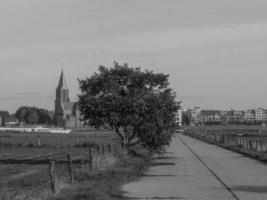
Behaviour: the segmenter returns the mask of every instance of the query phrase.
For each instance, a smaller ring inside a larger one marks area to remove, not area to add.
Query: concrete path
[[[155,160],[153,165],[141,179],[136,182],[128,184],[123,187],[127,197],[131,199],[136,199],[145,200],[149,199],[166,200],[180,199],[189,200],[267,200],[267,165],[254,160],[210,144],[205,143],[195,139],[182,135],[176,135],[164,158]]]

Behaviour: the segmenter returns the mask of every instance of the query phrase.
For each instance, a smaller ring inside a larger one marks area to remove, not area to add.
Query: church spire
[[[57,89],[56,90],[56,101],[63,102],[69,102],[70,100],[69,95],[69,91],[67,86],[66,81],[63,70],[62,69],[61,73]]]
[[[63,69],[62,69],[59,82],[58,87],[59,88],[64,89],[68,89],[66,82],[66,80],[64,74]]]

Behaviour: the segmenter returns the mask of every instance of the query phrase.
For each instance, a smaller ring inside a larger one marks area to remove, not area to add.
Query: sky
[[[36,106],[50,110],[54,110],[55,91],[62,68],[64,70],[71,96],[71,100],[76,101],[79,91],[77,78],[89,77],[96,71],[99,64],[112,67],[114,61],[163,73],[170,74],[170,86],[177,94],[177,100],[181,100],[184,108],[199,106],[204,109],[242,109],[262,107],[267,109],[267,0],[136,0],[0,0],[0,110],[7,110],[14,113],[19,106]]]

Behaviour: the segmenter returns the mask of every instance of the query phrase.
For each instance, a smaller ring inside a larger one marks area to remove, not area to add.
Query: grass
[[[206,127],[204,128],[196,127],[188,129],[189,132],[193,133],[192,137],[194,137],[203,141],[220,146],[221,147],[225,148],[243,155],[266,163],[267,161],[267,156],[266,152],[260,152],[255,149],[245,148],[239,145],[235,144],[231,144],[221,143],[211,140],[205,136],[215,135],[226,134],[231,134],[232,136],[245,137],[249,139],[251,141],[255,141],[255,139],[259,139],[260,138],[263,143],[266,144],[267,142],[266,138],[267,134],[266,130],[262,132],[259,138],[259,130],[260,126],[256,127],[246,126],[216,126],[218,127],[214,126],[212,127]]]
[[[105,171],[94,172],[88,173],[78,173],[76,178],[76,182],[75,187],[64,190],[50,199],[57,200],[84,200],[88,199],[93,200],[118,200],[127,199],[121,190],[121,186],[126,183],[135,180],[143,174],[150,162],[150,158],[148,152],[139,147],[134,149],[129,152],[135,152],[132,154],[121,154],[119,158],[117,164]]]
[[[119,140],[113,132],[109,131],[104,131],[91,131],[86,133],[84,132],[78,132],[70,134],[46,134],[38,133],[34,134],[24,133],[8,133],[0,132],[0,163],[24,163],[33,163],[37,164],[46,163],[51,159],[56,160],[66,160],[66,154],[70,152],[73,156],[73,160],[79,160],[88,155],[88,147],[92,147],[96,149],[102,149],[103,147],[112,149],[119,144]]]
[[[95,145],[116,144],[119,140],[110,133],[95,132],[90,134],[79,133],[68,135],[24,135],[5,133],[0,133],[0,200],[18,200],[65,199],[82,199],[103,200],[124,199],[121,187],[124,183],[137,179],[144,171],[148,165],[149,161],[149,153],[140,147],[131,149],[127,153],[121,152],[117,157],[111,156],[106,156],[102,167],[97,170],[89,171],[86,164],[83,164],[79,161],[84,161],[84,158],[88,157],[88,145],[69,145],[79,134],[79,140],[91,145]],[[56,160],[56,166],[57,194],[51,194],[49,174],[48,161],[51,159]],[[77,160],[79,162],[74,162],[73,166],[75,181],[70,185],[68,176],[68,168],[66,163],[60,162],[60,160],[65,159],[68,152],[72,153],[73,161]],[[58,145],[50,144],[39,147],[35,145],[18,145],[18,140],[21,144],[23,140],[27,142],[34,140],[39,137],[43,137],[48,141],[53,141],[58,143]],[[7,139],[5,144],[10,143],[9,145],[4,145],[3,139]],[[28,164],[28,160],[33,161]],[[9,162],[3,162],[6,160]],[[10,162],[12,160],[15,162]]]
[[[262,135],[267,135],[267,130],[262,130],[262,126],[258,125],[214,125],[210,126],[206,126],[202,127],[198,126],[192,127],[187,128],[188,130],[200,132],[205,133],[224,134],[230,134],[234,135],[238,134],[249,135],[254,136],[252,135],[257,135],[259,134],[259,130],[261,130]]]
[[[58,148],[67,147],[73,147],[78,145],[81,146],[87,146],[91,144],[106,144],[118,141],[118,139],[112,131],[105,131],[101,130],[101,131],[94,130],[94,131],[91,130],[87,132],[85,131],[79,131],[73,132],[69,134],[61,134],[39,133],[20,133],[4,132],[0,132],[0,146],[8,147],[12,146],[27,147],[41,146],[46,147],[60,147]]]

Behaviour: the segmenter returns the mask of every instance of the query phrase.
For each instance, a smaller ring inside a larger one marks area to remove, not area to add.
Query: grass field
[[[59,134],[37,133],[18,133],[4,132],[0,132],[0,146],[26,146],[30,147],[35,146],[58,147],[62,148],[63,147],[73,147],[78,145],[82,146],[83,145],[85,146],[91,144],[105,144],[112,143],[118,139],[112,131],[98,131],[89,131],[88,132],[84,131],[75,132],[68,134]]]
[[[261,161],[267,163],[267,134],[266,130],[264,130],[262,126],[245,126],[217,126],[195,127],[189,127],[185,130],[185,134],[197,139],[213,144],[215,144],[227,149],[237,152],[244,155]]]
[[[199,126],[187,127],[187,129],[192,130],[193,130],[204,133],[225,134],[231,134],[236,135],[234,134],[253,135],[258,135],[259,133],[264,136],[265,134],[267,137],[267,127],[265,128],[259,125],[216,125],[212,126]]]
[[[112,146],[118,145],[118,139],[111,131],[92,131],[88,133],[82,132],[78,132],[67,135],[61,134],[42,134],[0,133],[0,199],[8,200],[37,199],[48,199],[56,196],[51,194],[49,172],[48,166],[49,160],[56,160],[56,169],[57,191],[66,190],[70,187],[68,179],[68,168],[66,163],[67,159],[67,153],[71,153],[72,156],[74,173],[76,177],[80,177],[81,169],[85,167],[81,162],[88,158],[88,147],[93,147],[106,145],[110,144]],[[38,145],[38,138],[41,142],[41,145]]]

